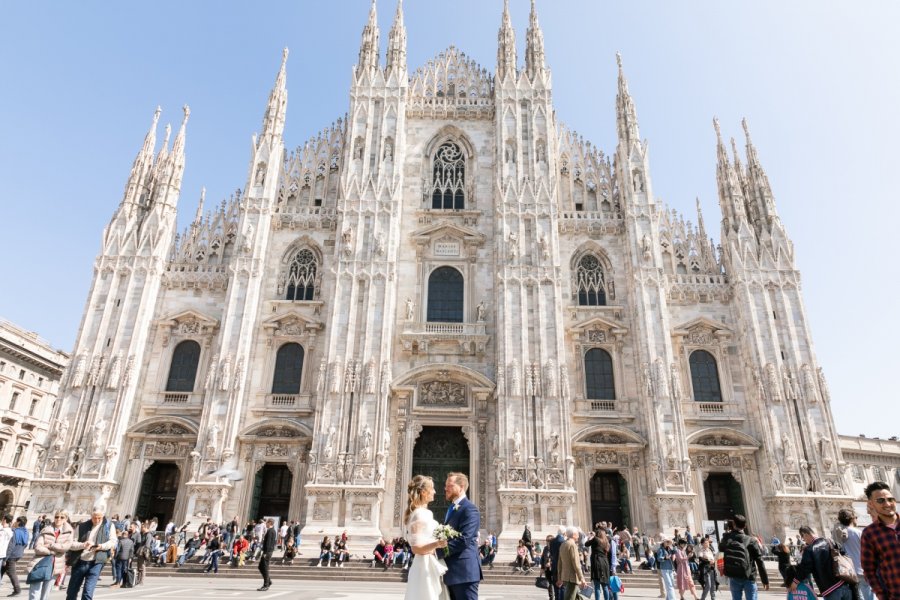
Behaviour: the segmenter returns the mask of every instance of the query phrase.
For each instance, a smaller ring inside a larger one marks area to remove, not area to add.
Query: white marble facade
[[[483,527],[517,537],[525,523],[542,533],[562,522],[586,526],[592,518],[592,481],[600,474],[617,475],[622,519],[651,531],[701,523],[709,513],[705,482],[729,476],[755,529],[778,534],[801,520],[822,526],[838,506],[849,503],[850,484],[806,317],[792,248],[748,132],[745,158],[718,139],[718,182],[722,214],[720,247],[711,242],[699,210],[695,226],[662,204],[653,193],[652,173],[621,63],[615,116],[618,146],[608,155],[556,121],[542,33],[532,7],[523,68],[517,60],[514,32],[504,9],[495,70],[483,69],[453,46],[409,74],[402,11],[398,6],[382,67],[374,3],[352,79],[348,114],[291,152],[281,137],[287,108],[286,52],[266,109],[243,190],[206,212],[176,237],[175,220],[184,161],[187,110],[172,147],[155,151],[158,113],[134,164],[123,200],[105,231],[90,297],[62,393],[65,405],[47,441],[47,462],[34,487],[34,511],[64,503],[78,515],[98,501],[119,513],[134,513],[164,470],[172,480],[159,492],[178,521],[251,515],[268,498],[259,488],[260,474],[280,471],[283,516],[303,522],[307,533],[348,531],[359,538],[398,532],[418,442],[431,443],[432,427],[458,428],[465,438],[472,499],[482,507]],[[278,356],[287,343],[302,347],[299,388],[284,394],[273,387]],[[690,360],[698,351],[709,357],[722,394],[717,401],[697,401]],[[185,360],[198,366],[186,390],[171,384],[176,348],[193,348]],[[587,389],[585,356],[609,356],[602,392]],[[429,282],[440,275],[462,280],[460,298],[429,297]],[[443,322],[428,318],[443,308],[454,314]]]

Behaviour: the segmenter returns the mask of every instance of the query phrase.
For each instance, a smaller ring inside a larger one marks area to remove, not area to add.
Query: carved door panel
[[[442,522],[449,506],[443,491],[447,475],[451,472],[461,472],[470,475],[470,457],[468,444],[460,427],[424,427],[413,450],[413,466],[411,475],[426,475],[433,478],[435,486],[435,499],[429,506],[437,520]]]
[[[257,472],[254,483],[253,494],[250,510],[249,519],[256,519],[260,517],[276,516],[288,521],[292,516],[288,514],[293,480],[293,475],[285,464],[267,464]]]
[[[142,481],[140,496],[135,513],[144,521],[156,517],[160,527],[164,528],[173,517],[180,478],[180,470],[175,463],[156,462],[145,471]]]
[[[707,510],[707,520],[727,520],[733,518],[735,514],[744,514],[744,506],[741,486],[730,473],[711,473],[704,483],[704,488]]]
[[[628,506],[628,500],[627,483],[619,472],[598,472],[592,478],[590,484],[591,514],[591,526],[600,521],[605,521],[617,525],[630,525],[630,516]]]

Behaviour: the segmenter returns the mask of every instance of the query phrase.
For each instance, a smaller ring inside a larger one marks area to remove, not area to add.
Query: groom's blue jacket
[[[483,579],[477,544],[477,538],[480,525],[480,514],[477,507],[466,497],[459,503],[459,507],[451,512],[445,523],[460,533],[460,537],[452,539],[448,543],[449,553],[444,557],[448,570],[444,577],[444,583],[449,586],[480,581]]]

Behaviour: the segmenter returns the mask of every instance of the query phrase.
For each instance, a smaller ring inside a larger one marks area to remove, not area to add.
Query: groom
[[[466,497],[468,486],[468,478],[464,473],[449,473],[445,485],[445,496],[451,503],[443,523],[448,525],[460,533],[459,537],[449,540],[445,558],[448,569],[443,579],[452,600],[477,600],[479,583],[483,579],[477,544],[477,540],[480,524],[480,516],[477,506]]]

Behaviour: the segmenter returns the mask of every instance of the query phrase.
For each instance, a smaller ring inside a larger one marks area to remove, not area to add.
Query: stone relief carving
[[[325,503],[315,502],[313,509],[313,520],[322,521],[328,521],[332,519],[332,511],[333,503]]]
[[[466,395],[466,387],[464,384],[447,381],[435,381],[421,384],[418,401],[419,406],[442,407],[463,407],[467,406]]]

